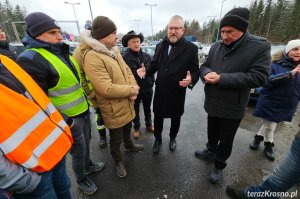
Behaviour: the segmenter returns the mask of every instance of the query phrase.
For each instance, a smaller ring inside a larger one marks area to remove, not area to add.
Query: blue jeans
[[[245,189],[245,194],[247,195],[247,192],[262,192],[266,191],[275,192],[285,192],[289,190],[292,186],[300,182],[300,141],[299,137],[296,136],[294,140],[293,141],[291,148],[284,160],[275,168],[270,176],[259,186],[255,187],[256,186],[251,186]],[[269,197],[267,198],[276,199],[280,197],[278,197]],[[262,197],[251,197],[253,198],[258,199]]]
[[[85,178],[86,174],[85,173],[85,169],[88,168],[91,163],[90,154],[90,144],[91,136],[90,121],[90,117],[88,112],[81,116],[72,118],[74,122],[74,126],[71,129],[72,136],[74,141],[70,151],[70,153],[72,157],[72,167],[75,175],[78,182]]]
[[[41,174],[42,175],[41,180],[39,184],[34,190],[33,192],[26,194],[15,194],[14,193],[13,198],[18,199],[71,199],[71,195],[70,191],[71,183],[70,179],[67,174],[66,169],[66,158],[64,157],[53,169],[48,172]]]

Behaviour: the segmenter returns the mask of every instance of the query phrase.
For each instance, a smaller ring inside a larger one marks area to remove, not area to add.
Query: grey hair
[[[171,21],[180,20],[182,24],[181,24],[183,28],[184,26],[184,22],[183,18],[179,15],[175,15],[171,17],[168,24],[170,24]]]

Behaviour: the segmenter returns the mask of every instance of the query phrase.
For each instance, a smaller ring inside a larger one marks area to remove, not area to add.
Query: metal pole
[[[88,0],[89,4],[89,6],[92,22],[93,20],[93,16],[91,7],[90,0]]]
[[[152,38],[152,42],[154,40],[153,33],[153,28],[152,15],[152,5],[151,8],[151,26]]]
[[[222,0],[221,9],[219,20],[219,24],[218,28],[216,41],[220,40],[219,39],[220,29],[220,23],[222,14],[223,4],[226,0]]]
[[[78,33],[80,36],[80,30],[78,20],[76,15],[75,8],[74,4],[72,4],[75,17],[76,21],[77,29],[78,29]]]
[[[21,23],[25,23],[22,21],[18,21],[16,22],[12,22],[13,31],[14,31],[16,38],[18,42],[21,42],[21,39],[20,38],[15,24]]]
[[[76,22],[78,33],[79,36],[80,34],[79,22],[78,22],[75,10],[75,6],[73,5],[77,5],[75,4],[80,5],[80,3],[79,2],[75,3],[71,3],[66,1],[63,3],[69,4],[73,6],[73,11],[75,16]]]
[[[134,20],[132,21],[136,21],[137,25],[137,33],[139,33],[139,23],[138,22],[142,21],[140,20]]]
[[[152,14],[152,8],[153,6],[157,6],[157,4],[147,4],[147,3],[144,5],[149,6],[150,6],[151,10],[150,8],[151,14],[151,28],[152,38],[152,42],[154,37],[153,34],[153,27]]]

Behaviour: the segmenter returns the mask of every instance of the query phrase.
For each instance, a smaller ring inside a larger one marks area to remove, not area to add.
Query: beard
[[[171,36],[170,35],[169,40],[171,43],[175,43],[180,39],[176,36]]]

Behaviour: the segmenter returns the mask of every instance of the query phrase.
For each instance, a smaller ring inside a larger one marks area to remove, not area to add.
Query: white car
[[[205,59],[207,56],[206,52],[205,54],[205,49],[204,48],[200,42],[191,42],[194,43],[198,48],[198,58],[200,63],[202,63]]]

